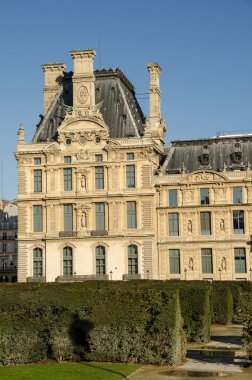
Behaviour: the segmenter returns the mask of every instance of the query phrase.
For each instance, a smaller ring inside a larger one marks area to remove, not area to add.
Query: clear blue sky
[[[31,140],[39,119],[38,115],[43,113],[43,75],[40,64],[51,62],[66,62],[68,71],[72,69],[72,63],[69,51],[75,49],[93,48],[101,51],[101,66],[107,68],[120,67],[134,85],[137,93],[143,93],[148,91],[149,80],[146,66],[149,61],[157,61],[163,69],[161,78],[162,102],[162,112],[168,125],[167,144],[172,140],[214,136],[217,131],[252,130],[252,0],[91,0],[21,0],[2,0],[0,9],[1,13],[0,29],[1,57],[0,61],[1,83],[0,101],[1,119],[1,141],[0,158],[3,168],[2,196],[10,200],[17,196],[17,178],[16,163],[12,153],[15,149],[16,141],[16,134],[20,121],[24,124],[27,142]],[[140,103],[145,114],[148,114],[148,100],[142,99]],[[95,65],[99,68],[99,59],[97,54]]]

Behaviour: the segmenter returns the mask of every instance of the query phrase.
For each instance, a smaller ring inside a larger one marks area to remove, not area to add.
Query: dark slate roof
[[[109,128],[111,138],[116,138],[140,136],[144,134],[144,116],[136,98],[134,88],[130,81],[129,81],[119,68],[106,70],[97,70],[94,72],[96,80],[95,83],[95,104],[101,103],[100,110],[103,116],[105,122]],[[73,106],[73,101],[72,72],[65,74],[61,88],[45,116],[40,115],[41,119],[34,136],[32,142],[53,141],[57,139],[57,129],[63,121],[65,116],[65,110],[64,105]]]
[[[166,151],[166,159],[162,167],[165,172],[170,174],[184,172],[189,173],[198,170],[211,170],[220,172],[224,170],[246,170],[248,166],[252,166],[252,135],[246,135],[219,136],[207,139],[187,140],[182,140],[172,141],[170,147]]]

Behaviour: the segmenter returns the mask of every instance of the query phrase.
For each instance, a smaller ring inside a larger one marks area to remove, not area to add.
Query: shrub
[[[233,299],[231,291],[229,287],[225,285],[226,286],[224,286],[220,284],[218,285],[213,287],[211,295],[211,307],[212,323],[222,324],[227,325],[231,323],[232,322],[233,314]]]

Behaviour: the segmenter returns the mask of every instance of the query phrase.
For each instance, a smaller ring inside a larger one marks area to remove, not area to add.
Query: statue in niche
[[[189,220],[187,225],[187,229],[189,233],[192,233],[192,220]]]
[[[226,271],[226,258],[224,257],[222,257],[221,264],[221,270]]]
[[[223,232],[224,232],[225,228],[225,224],[224,219],[221,219],[220,224],[220,231]]]
[[[189,258],[189,262],[188,266],[191,271],[193,271],[193,258],[191,257]]]
[[[83,212],[81,216],[81,228],[83,229],[87,227],[87,217],[86,212]]]
[[[87,176],[83,175],[81,177],[81,187],[82,189],[86,189],[86,177]]]

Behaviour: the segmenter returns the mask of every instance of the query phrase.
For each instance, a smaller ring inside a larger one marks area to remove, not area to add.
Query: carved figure
[[[187,229],[190,234],[192,231],[192,222],[190,219],[188,222]]]
[[[226,270],[226,258],[224,257],[222,257],[221,264],[221,270]]]
[[[223,231],[225,230],[225,224],[224,219],[221,219],[220,224],[220,230]]]
[[[82,189],[86,189],[86,177],[87,176],[83,175],[81,177],[81,187]]]
[[[81,216],[81,226],[82,228],[86,228],[87,226],[87,217],[86,212],[83,212]]]
[[[193,271],[193,259],[191,256],[189,259],[189,264],[188,265],[189,269]]]

